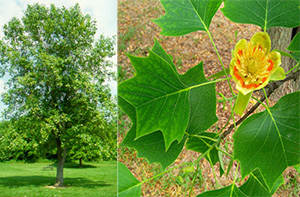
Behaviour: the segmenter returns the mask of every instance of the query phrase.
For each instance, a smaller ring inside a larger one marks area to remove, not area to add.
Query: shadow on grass
[[[54,177],[44,176],[12,176],[8,177],[0,177],[0,185],[3,186],[10,187],[14,187],[33,186],[49,186],[54,185],[55,179]],[[89,188],[102,187],[111,186],[111,184],[109,184],[103,181],[92,181],[88,179],[82,178],[78,177],[80,178],[64,178],[64,186],[67,187],[78,187]]]
[[[64,164],[64,168],[72,168],[76,169],[77,167],[77,169],[90,168],[97,168],[96,166],[88,164],[83,164],[81,167],[79,164],[71,162],[66,163]],[[55,167],[55,168],[57,167],[57,163],[53,163],[49,166]]]

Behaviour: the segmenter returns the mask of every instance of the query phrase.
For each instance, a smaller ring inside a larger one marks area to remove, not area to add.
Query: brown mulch
[[[119,0],[118,9],[118,64],[122,71],[123,75],[119,77],[119,81],[129,78],[133,75],[133,69],[126,54],[132,54],[138,56],[146,56],[149,50],[154,44],[156,38],[168,54],[172,55],[174,62],[178,69],[179,73],[183,73],[203,60],[205,76],[208,76],[222,70],[221,66],[210,42],[209,38],[205,32],[194,32],[183,36],[173,37],[168,37],[160,35],[160,28],[151,20],[160,17],[164,12],[163,8],[158,0]],[[210,30],[223,61],[224,65],[228,68],[231,57],[231,51],[234,47],[236,42],[241,38],[250,39],[255,32],[260,31],[259,26],[238,24],[232,22],[225,18],[221,11],[218,11],[211,23]],[[183,173],[179,168],[162,177],[143,185],[142,188],[143,196],[187,196],[189,191],[188,181],[185,183],[178,183],[177,177]],[[160,169],[158,164],[148,164],[146,160],[142,158],[137,158],[137,151],[120,146],[119,151],[119,160],[124,163],[139,180],[144,180],[149,178],[158,173]],[[233,174],[236,166],[233,167],[228,176],[218,177],[218,184],[214,178],[209,163],[205,160],[201,160],[200,166],[202,170],[203,183],[196,182],[193,191],[193,197],[204,191],[220,188],[230,184],[233,179]],[[218,127],[224,126],[230,114],[230,106],[228,102],[225,107],[220,103],[217,105]],[[184,150],[172,166],[185,162],[193,162],[200,154],[188,150]],[[217,84],[216,90],[230,98],[230,91],[227,82],[225,81]],[[120,117],[119,122],[126,121],[125,125],[119,126],[119,144],[124,136],[124,131],[128,131],[129,123],[125,116]],[[273,196],[289,196],[291,189],[281,189]],[[289,174],[295,177],[296,171],[292,168],[288,168],[285,172],[286,182],[289,182]],[[230,159],[224,155],[224,163],[227,167]],[[232,142],[232,138],[230,134],[225,140]],[[214,170],[218,173],[218,163]],[[230,143],[229,150],[232,150]],[[235,119],[240,118],[236,115]]]

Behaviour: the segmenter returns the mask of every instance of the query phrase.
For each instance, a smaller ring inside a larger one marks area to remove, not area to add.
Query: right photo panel
[[[191,197],[238,196],[248,197],[263,196],[277,197],[288,196],[300,196],[300,90],[300,0],[260,0],[254,1],[216,0],[118,0],[118,104],[119,108],[118,123],[118,197],[176,197],[187,196]]]

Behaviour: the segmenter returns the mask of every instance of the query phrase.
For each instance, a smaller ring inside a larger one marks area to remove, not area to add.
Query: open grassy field
[[[51,187],[55,182],[56,168],[51,162],[46,161],[44,162],[33,163],[15,162],[4,162],[0,163],[0,197],[68,197],[70,196],[75,197],[82,197],[86,196],[93,197],[112,197],[117,195],[117,172],[116,161],[92,163],[87,163],[80,169],[77,165],[67,164],[64,170],[65,183],[65,187],[59,189]]]

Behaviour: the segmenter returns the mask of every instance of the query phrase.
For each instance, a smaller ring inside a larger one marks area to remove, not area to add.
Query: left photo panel
[[[68,1],[56,0],[0,0],[0,151],[0,197],[30,196],[58,196],[69,197],[83,196],[112,197],[117,196],[117,93],[116,70],[117,0],[108,1],[104,0],[72,0]]]

